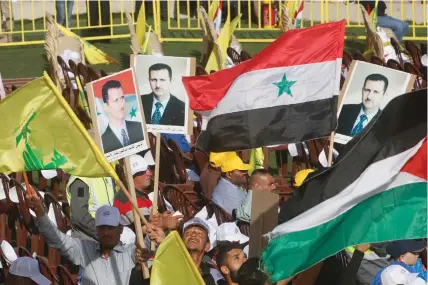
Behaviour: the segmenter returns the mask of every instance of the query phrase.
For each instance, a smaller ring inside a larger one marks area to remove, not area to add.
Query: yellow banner
[[[205,285],[203,279],[190,256],[184,244],[177,231],[172,231],[160,245],[157,251],[152,268],[150,281],[150,285]]]
[[[57,23],[58,27],[65,36],[76,37],[79,39],[83,46],[84,52],[86,59],[89,63],[94,65],[99,64],[106,64],[115,63],[119,64],[119,61],[108,55],[85,40],[81,38],[77,35],[71,31],[61,25],[58,24]]]
[[[227,49],[230,44],[231,38],[241,18],[241,14],[233,19],[231,23],[229,15],[225,23],[220,32],[217,42],[220,48],[222,59],[219,60],[216,54],[215,48],[211,53],[206,66],[205,69],[209,74],[212,70],[217,71],[222,70],[225,64],[225,60],[227,55]]]
[[[100,150],[45,71],[43,76],[19,88],[0,102],[0,131],[2,135],[0,142],[0,173],[4,173],[56,169],[61,169],[73,175],[87,177],[111,177],[117,180],[117,175]]]

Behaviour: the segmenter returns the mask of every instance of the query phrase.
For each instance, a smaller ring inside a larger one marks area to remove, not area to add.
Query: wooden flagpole
[[[131,196],[132,200],[137,204],[136,195],[131,168],[129,157],[124,158],[125,163],[125,167],[126,175]],[[133,211],[134,222],[135,230],[137,238],[137,241],[141,248],[145,248],[143,235],[142,232],[141,222],[140,217],[138,213],[139,211],[134,208]],[[144,279],[146,279],[150,278],[150,275],[149,270],[146,264],[145,263],[141,263],[141,270],[143,274]]]
[[[154,184],[154,188],[153,192],[154,194],[153,199],[152,214],[158,213],[158,206],[159,186],[159,179],[160,153],[161,137],[161,133],[156,133],[156,139],[155,160],[155,167]],[[155,243],[151,242],[151,250],[155,250]]]
[[[328,167],[331,167],[332,165],[333,152],[334,140],[334,136],[335,132],[333,132],[335,131],[331,132],[330,137],[329,147],[328,158]]]
[[[35,193],[35,191],[31,185],[29,183],[28,177],[26,171],[21,172],[23,173],[24,183],[25,181],[26,189],[28,190],[32,193]]]

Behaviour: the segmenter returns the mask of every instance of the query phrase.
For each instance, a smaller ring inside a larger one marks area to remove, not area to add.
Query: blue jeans
[[[377,25],[380,27],[385,28],[391,28],[400,42],[407,33],[409,29],[409,27],[408,23],[391,17],[386,15],[387,16],[379,16],[378,19]]]
[[[71,26],[71,20],[72,12],[74,5],[74,0],[56,0],[57,23],[65,27],[66,25]],[[67,4],[67,24],[66,21],[66,9],[65,5]]]

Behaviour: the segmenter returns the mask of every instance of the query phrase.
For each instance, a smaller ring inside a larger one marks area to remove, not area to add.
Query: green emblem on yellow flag
[[[62,169],[73,175],[88,177],[103,177],[110,176],[116,179],[116,174],[86,130],[46,73],[42,76],[18,89],[0,102],[0,130],[3,136],[0,142],[0,173],[4,173],[51,169]]]

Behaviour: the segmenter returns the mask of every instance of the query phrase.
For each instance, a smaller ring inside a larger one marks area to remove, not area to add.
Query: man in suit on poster
[[[172,70],[170,66],[162,63],[157,63],[149,67],[149,81],[152,92],[149,94],[142,95],[142,99],[145,117],[147,124],[163,125],[184,126],[185,114],[185,103],[174,96],[170,92],[172,76]]]
[[[139,122],[125,120],[126,111],[125,98],[122,87],[120,82],[116,80],[109,80],[102,86],[102,96],[105,110],[109,120],[108,126],[102,135],[102,142],[105,154],[140,141],[144,141],[144,137],[141,123]]]
[[[388,80],[384,75],[378,74],[371,74],[366,77],[362,91],[362,104],[347,104],[343,106],[338,121],[338,126],[336,133],[354,137],[366,127],[370,121],[377,118],[381,114],[380,104],[384,95],[386,92],[389,84]]]

